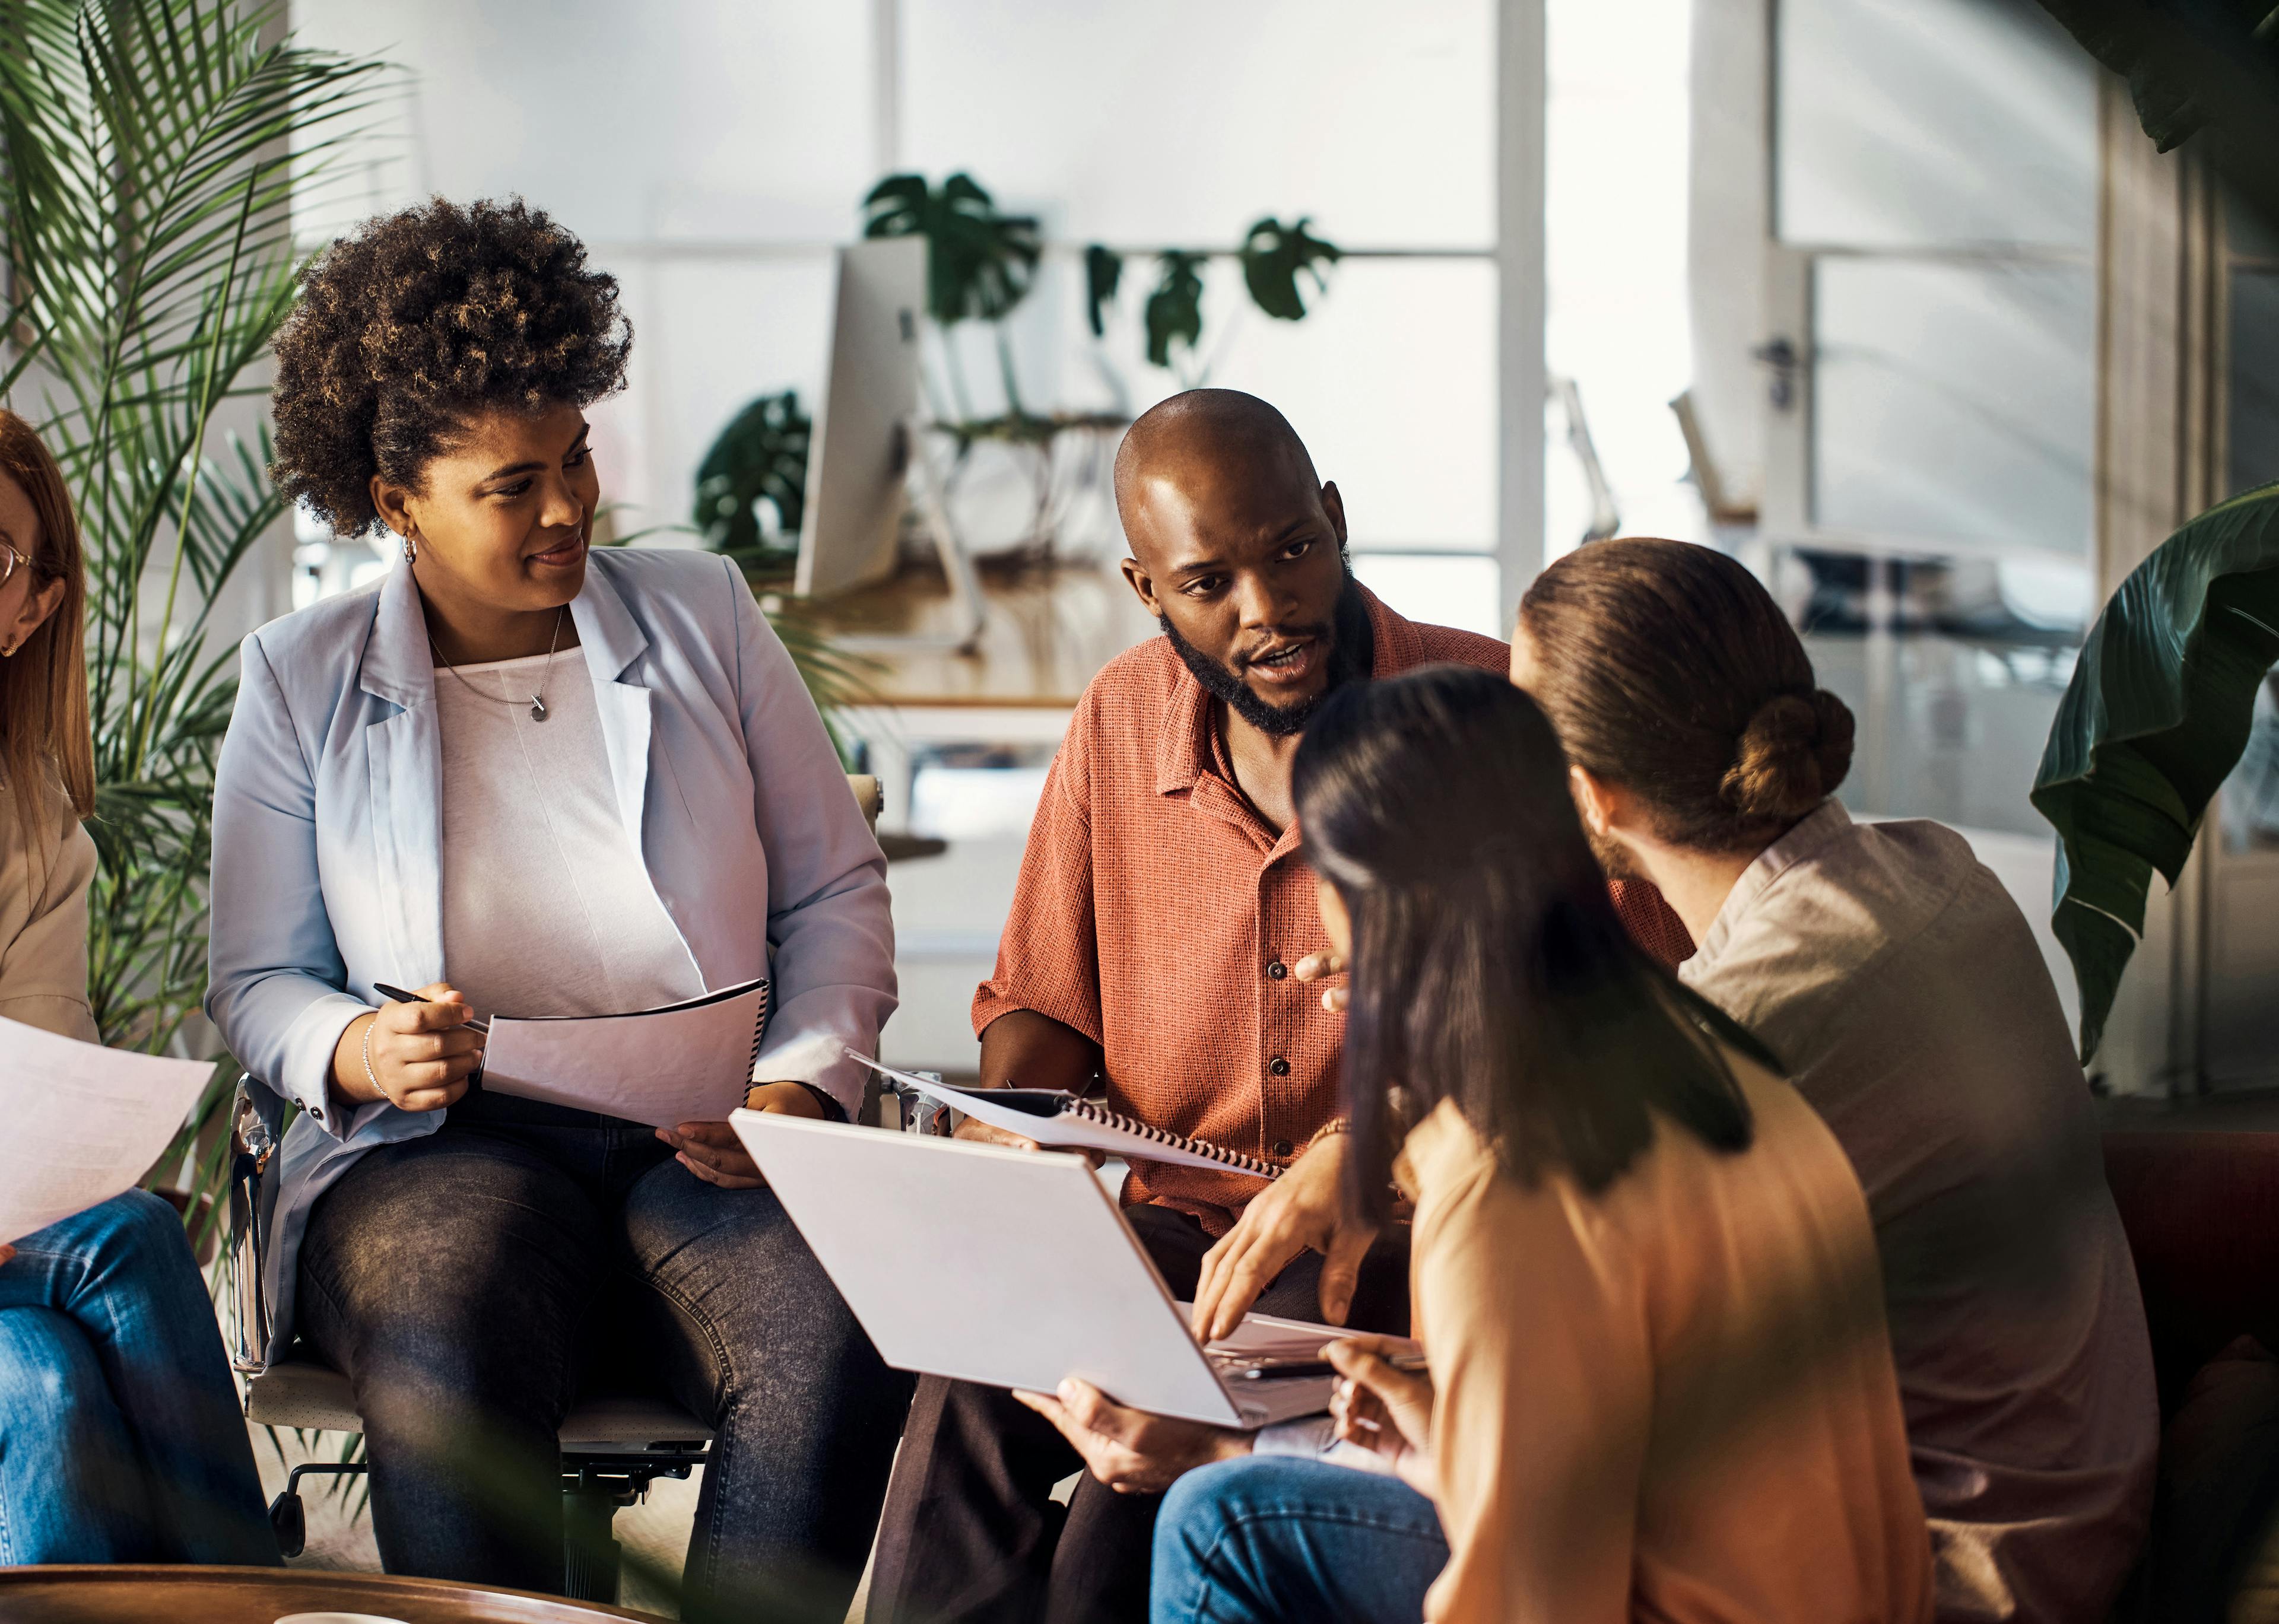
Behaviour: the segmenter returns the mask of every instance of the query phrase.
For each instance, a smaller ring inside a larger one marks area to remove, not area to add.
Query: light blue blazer
[[[313,1202],[365,1149],[434,1132],[443,1113],[407,1114],[383,1101],[346,1108],[327,1088],[334,1047],[347,1023],[379,1003],[375,980],[413,988],[449,977],[441,928],[441,754],[434,670],[418,591],[400,563],[377,586],[324,601],[266,625],[243,640],[240,693],[219,762],[213,839],[210,989],[205,1006],[232,1053],[256,1076],[303,1107],[285,1137],[265,1270],[274,1360],[290,1344],[298,1246]],[[638,838],[651,883],[707,988],[771,972],[773,1012],[756,1077],[811,1081],[856,1114],[863,1084],[847,1047],[869,1055],[897,999],[885,859],[846,783],[838,756],[792,662],[733,563],[708,552],[595,549],[571,612],[596,699],[620,814]]]

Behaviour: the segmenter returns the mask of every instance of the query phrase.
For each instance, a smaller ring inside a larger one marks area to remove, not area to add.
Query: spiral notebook
[[[593,1016],[492,1017],[480,1080],[484,1090],[664,1127],[695,1121],[722,1121],[741,1106],[760,1049],[770,1010],[770,982],[762,977],[656,1008]]]
[[[1130,1160],[1233,1171],[1270,1180],[1278,1177],[1282,1169],[1271,1162],[1223,1146],[1163,1130],[1095,1102],[1063,1091],[1010,1088],[983,1089],[959,1087],[890,1068],[850,1052],[850,1057],[872,1070],[1001,1130],[1019,1135],[1048,1148],[1095,1150]]]

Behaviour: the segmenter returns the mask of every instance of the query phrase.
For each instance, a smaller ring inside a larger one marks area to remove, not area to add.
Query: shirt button
[[[1288,973],[1287,969],[1282,961],[1276,960],[1268,964],[1266,972],[1269,977],[1278,981],[1285,978]]]
[[[1285,1139],[1277,1141],[1273,1148],[1273,1154],[1278,1158],[1286,1158],[1293,1154],[1293,1146],[1291,1141]]]
[[[1279,1077],[1287,1076],[1291,1069],[1286,1058],[1277,1056],[1269,1061],[1268,1069],[1271,1075]]]

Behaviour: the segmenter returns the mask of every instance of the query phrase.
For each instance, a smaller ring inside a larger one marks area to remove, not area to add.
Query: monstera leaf
[[[1149,362],[1157,367],[1170,367],[1174,341],[1191,350],[1199,340],[1202,327],[1201,300],[1203,287],[1199,270],[1208,257],[1201,253],[1169,249],[1161,256],[1159,283],[1147,302],[1144,312]]]
[[[1120,283],[1124,262],[1122,256],[1101,244],[1089,244],[1085,254],[1088,321],[1094,338],[1105,337],[1103,309],[1114,301]]]
[[[709,546],[749,566],[760,563],[769,549],[755,508],[762,497],[772,502],[780,522],[778,551],[795,548],[803,517],[803,498],[812,425],[794,389],[751,401],[721,432],[699,464],[693,521]]]
[[[1246,283],[1254,303],[1270,317],[1292,321],[1302,319],[1308,310],[1298,281],[1301,273],[1311,277],[1317,294],[1327,289],[1325,267],[1340,258],[1340,251],[1332,244],[1309,234],[1310,217],[1302,217],[1285,228],[1276,218],[1261,218],[1250,228],[1239,254]]]
[[[2237,495],[2187,523],[2128,577],[2092,627],[2051,732],[2030,799],[2060,835],[2053,930],[2074,964],[2082,1002],[2081,1047],[2085,1061],[2096,1051],[2123,969],[2143,930],[2151,876],[2156,869],[2173,886],[2190,853],[2207,803],[2239,760],[2249,735],[2256,689],[2279,656],[2279,484]]]
[[[996,321],[1017,305],[1029,291],[1041,250],[1035,218],[1001,214],[989,194],[963,172],[949,176],[937,190],[920,174],[891,175],[878,184],[864,200],[866,239],[920,234],[928,241],[928,311],[944,327],[969,318]]]

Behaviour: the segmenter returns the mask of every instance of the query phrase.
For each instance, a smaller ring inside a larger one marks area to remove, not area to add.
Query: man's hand
[[[951,1137],[973,1143],[989,1144],[1027,1152],[1036,1152],[1044,1148],[1034,1140],[1000,1130],[968,1115],[958,1123]]]
[[[677,1161],[698,1178],[725,1189],[763,1188],[764,1180],[732,1126],[727,1122],[691,1122],[656,1130],[656,1137],[675,1149]],[[754,1084],[746,1094],[747,1109],[822,1120],[823,1110],[807,1088],[795,1081]]]
[[[1190,1323],[1197,1338],[1208,1342],[1230,1335],[1269,1284],[1298,1254],[1310,1247],[1324,1255],[1319,1290],[1322,1314],[1327,1324],[1344,1325],[1356,1286],[1361,1262],[1377,1236],[1376,1227],[1347,1214],[1344,1196],[1345,1165],[1350,1153],[1349,1136],[1339,1133],[1322,1136],[1285,1173],[1250,1202],[1232,1229],[1212,1247],[1203,1260]]]
[[[1330,1406],[1338,1437],[1381,1456],[1409,1486],[1438,1505],[1439,1489],[1436,1467],[1430,1443],[1435,1387],[1430,1373],[1401,1370],[1380,1356],[1389,1351],[1390,1338],[1358,1336],[1329,1344],[1324,1354],[1342,1376]]]
[[[970,1142],[995,1145],[1025,1152],[1039,1152],[1047,1148],[1032,1139],[1001,1130],[968,1115],[960,1122],[951,1137]],[[1060,1146],[1051,1148],[1082,1155],[1095,1170],[1104,1163],[1105,1153],[1077,1147]]]
[[[1081,1455],[1093,1476],[1118,1493],[1161,1493],[1187,1470],[1250,1452],[1252,1440],[1248,1434],[1149,1413],[1116,1405],[1090,1383],[1071,1377],[1060,1384],[1057,1397],[1016,1390],[1016,1399],[1050,1420]]]
[[[1306,983],[1328,980],[1344,976],[1346,969],[1344,961],[1334,951],[1324,951],[1302,956],[1292,969],[1296,980]],[[1322,1007],[1332,1013],[1346,1013],[1348,1000],[1347,988],[1342,984],[1324,987],[1321,996]]]

